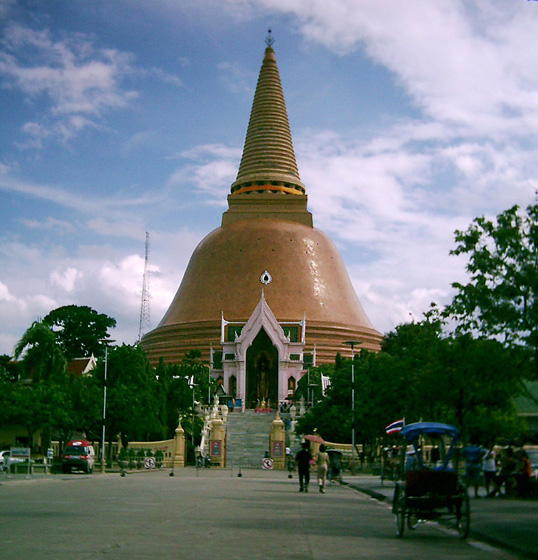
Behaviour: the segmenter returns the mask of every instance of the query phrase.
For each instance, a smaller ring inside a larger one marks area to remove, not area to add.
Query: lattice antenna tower
[[[145,331],[150,325],[150,296],[149,287],[150,273],[148,265],[149,255],[149,233],[146,231],[145,244],[145,257],[143,279],[141,302],[139,327],[138,340],[139,343],[145,333]]]

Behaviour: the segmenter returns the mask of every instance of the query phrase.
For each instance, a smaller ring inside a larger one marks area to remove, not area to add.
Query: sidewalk
[[[516,499],[510,499],[498,497],[491,499],[486,498],[484,489],[480,488],[479,498],[474,498],[474,490],[470,493],[471,503],[471,528],[469,538],[487,543],[512,552],[523,558],[538,559],[538,500]],[[362,476],[344,476],[344,483],[357,490],[386,503],[387,507],[391,507],[395,483],[391,481],[381,481],[380,477],[376,476],[360,475]]]

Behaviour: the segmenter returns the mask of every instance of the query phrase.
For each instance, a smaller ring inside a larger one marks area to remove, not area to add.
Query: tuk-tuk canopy
[[[451,425],[433,422],[418,422],[405,426],[400,433],[409,443],[415,440],[422,434],[437,437],[445,435],[455,438],[459,438],[460,433],[458,429]]]

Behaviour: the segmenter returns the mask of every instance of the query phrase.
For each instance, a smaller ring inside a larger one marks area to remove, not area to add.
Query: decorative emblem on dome
[[[262,284],[267,285],[272,282],[272,277],[268,271],[267,270],[261,275],[260,280]]]

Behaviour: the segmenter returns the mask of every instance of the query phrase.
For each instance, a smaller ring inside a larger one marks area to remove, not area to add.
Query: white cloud
[[[7,257],[11,267],[3,269],[0,283],[0,353],[10,353],[13,346],[1,346],[1,341],[4,334],[11,341],[10,333],[18,332],[20,337],[33,321],[41,318],[57,307],[70,304],[87,305],[116,319],[118,323],[118,330],[129,335],[124,341],[131,343],[136,340],[138,328],[144,266],[143,242],[139,255],[104,246],[77,246],[72,250],[41,251],[38,247],[31,247],[20,244],[11,244],[3,239],[0,251]],[[163,315],[171,302],[193,250],[202,237],[202,233],[185,231],[168,234],[157,231],[150,238],[149,274],[152,324],[153,328]],[[19,259],[14,262],[15,254]]]
[[[21,219],[21,221],[27,228],[37,230],[55,230],[61,233],[73,233],[75,230],[74,226],[70,223],[66,221],[53,218],[49,216],[44,220],[40,221],[36,220]]]
[[[49,30],[39,31],[13,24],[6,29],[2,43],[5,50],[0,57],[0,70],[9,86],[18,88],[31,97],[44,94],[51,100],[52,113],[61,114],[79,113],[97,116],[109,107],[124,107],[136,93],[120,90],[118,81],[123,73],[128,72],[132,59],[130,55],[111,49],[101,49],[96,52],[90,42],[81,35],[74,35],[70,39],[61,41],[53,38]],[[32,63],[25,62],[33,54]]]
[[[236,177],[241,154],[240,149],[220,144],[205,144],[181,153],[181,157],[192,162],[178,168],[168,179],[168,186],[192,184],[197,191],[205,195],[205,202],[210,204],[225,205],[230,186]]]
[[[516,203],[524,205],[534,201],[538,155],[538,67],[533,60],[538,49],[538,3],[523,1],[481,0],[440,2],[377,0],[200,0],[188,3],[165,2],[151,10],[167,9],[167,18],[190,9],[204,25],[221,25],[222,18],[231,15],[235,26],[244,18],[257,18],[255,24],[280,16],[285,32],[303,34],[306,54],[312,44],[334,51],[353,73],[358,51],[365,52],[375,64],[389,71],[395,89],[414,104],[414,115],[399,113],[393,122],[360,131],[360,137],[318,129],[292,130],[301,177],[306,186],[315,225],[329,234],[342,252],[358,294],[374,326],[384,332],[411,317],[420,318],[432,300],[444,303],[451,297],[450,284],[464,277],[464,260],[447,256],[453,245],[453,230],[465,228],[477,214],[495,214]],[[16,198],[45,203],[70,212],[19,219],[33,235],[43,236],[32,245],[13,234],[0,238],[0,255],[5,258],[0,281],[0,345],[11,343],[13,328],[21,333],[36,318],[63,304],[79,302],[118,319],[115,337],[135,341],[142,288],[144,231],[151,230],[150,283],[153,328],[172,300],[193,249],[206,233],[207,204],[223,206],[239,165],[241,147],[206,143],[176,154],[175,169],[159,169],[168,180],[163,190],[146,185],[143,178],[130,179],[141,196],[132,196],[130,187],[116,187],[104,195],[80,192],[71,184],[43,177],[42,183],[13,177],[12,168],[22,169],[21,161],[0,162],[0,190]],[[148,70],[138,67],[134,56],[121,49],[98,49],[95,36],[38,30],[12,25],[6,27],[0,65],[4,85],[22,93],[27,106],[36,108],[23,126],[27,146],[40,147],[53,138],[66,142],[84,130],[104,131],[108,114],[143,103],[125,79],[150,79],[183,88],[182,79],[151,64]],[[121,165],[139,165],[129,157],[142,146],[159,144],[161,131],[143,122],[142,132],[134,124],[122,130],[117,143],[124,148],[112,173],[121,172]],[[229,58],[211,73],[242,91],[254,89],[257,67],[245,73],[231,49]],[[51,235],[73,233],[74,246],[60,245]],[[181,212],[172,224],[165,220],[177,209]],[[180,145],[188,146],[191,140],[186,129]],[[191,69],[201,62],[190,51]],[[133,239],[140,244],[140,254],[129,244]],[[278,62],[279,32],[275,29]]]
[[[14,296],[9,292],[9,289],[7,285],[2,282],[0,282],[0,301],[4,301],[8,302],[13,301],[15,300]]]
[[[48,295],[41,293],[30,293],[30,295],[19,296],[3,282],[0,283],[0,354],[11,354],[15,345],[32,322],[42,318],[51,310],[57,307],[57,302]]]
[[[338,52],[349,53],[364,47],[371,57],[391,71],[425,114],[433,119],[466,127],[474,134],[501,136],[507,132],[514,135],[532,135],[538,120],[538,67],[534,62],[534,54],[538,49],[538,11],[532,2],[505,2],[501,0],[485,0],[441,2],[374,0],[340,0],[328,3],[323,0],[308,2],[300,0],[263,0],[263,4],[269,8],[293,14],[299,19],[301,31],[308,40],[325,45]]]
[[[70,267],[63,271],[64,272],[53,271],[50,276],[52,285],[55,285],[60,287],[67,292],[73,292],[75,288],[76,281],[84,276],[84,273],[74,268]]]
[[[135,66],[135,59],[132,54],[111,48],[96,48],[91,37],[79,33],[57,39],[49,29],[34,29],[13,23],[5,28],[1,44],[4,50],[0,52],[0,77],[5,87],[19,90],[30,99],[36,102],[46,99],[49,108],[40,122],[26,122],[21,129],[27,135],[25,141],[18,144],[24,148],[41,148],[45,139],[55,136],[66,142],[85,129],[98,127],[101,119],[106,112],[127,108],[139,96],[138,92],[123,85],[127,77],[134,76],[143,79],[152,79],[179,87],[184,86],[180,78],[155,67],[146,69]]]
[[[119,289],[123,292],[128,295],[136,294],[140,289],[144,263],[143,259],[137,255],[129,255],[117,263],[107,263],[102,266],[99,275],[103,289],[107,289],[115,291]]]
[[[121,237],[132,239],[142,239],[144,234],[144,227],[141,219],[135,216],[131,216],[124,213],[105,211],[106,217],[97,217],[88,220],[88,227],[95,232],[102,236]]]
[[[218,68],[221,74],[219,78],[223,86],[228,90],[234,93],[245,93],[253,94],[256,81],[256,73],[253,71],[247,71],[237,63],[231,62],[223,62],[218,65]]]
[[[136,69],[131,72],[137,75],[151,80],[156,79],[163,83],[172,85],[180,88],[184,87],[184,83],[178,76],[170,74],[162,70],[163,69],[153,67],[148,69]]]

